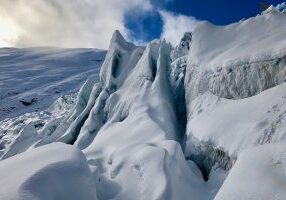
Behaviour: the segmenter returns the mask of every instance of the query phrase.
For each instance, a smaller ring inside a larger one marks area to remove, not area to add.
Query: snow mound
[[[231,171],[217,195],[216,194],[215,200],[239,200],[243,199],[260,200],[268,200],[270,199],[281,200],[285,199],[286,195],[286,174],[285,176],[286,168],[286,143],[273,143],[249,149],[241,153],[235,165]]]
[[[96,200],[96,192],[94,183],[91,177],[92,176],[85,157],[80,150],[68,145],[57,143],[44,146],[18,155],[0,162],[0,174],[1,178],[0,181],[1,185],[0,192],[0,196],[2,200],[9,200],[13,199],[24,200],[39,199],[43,200],[54,199],[65,199],[76,200],[80,199],[91,200]]]

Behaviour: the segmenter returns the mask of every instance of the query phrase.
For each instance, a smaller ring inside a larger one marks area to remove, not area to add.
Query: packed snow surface
[[[272,8],[260,15],[228,26],[215,26],[203,21],[192,33],[187,33],[178,46],[174,48],[164,40],[154,40],[145,47],[140,47],[126,41],[119,32],[115,31],[98,77],[92,76],[83,84],[76,97],[71,95],[63,96],[54,103],[48,110],[8,119],[2,122],[5,132],[1,138],[0,182],[6,186],[0,189],[0,194],[3,199],[109,199],[128,200],[139,199],[186,200],[202,200],[275,199],[282,200],[286,198],[285,190],[286,186],[285,140],[286,134],[286,87],[285,16],[278,8]],[[58,142],[74,145],[69,146]],[[94,71],[98,65],[94,64]]]
[[[31,150],[25,153],[15,156],[0,163],[0,185],[0,200],[6,200],[17,199],[26,200],[39,199],[43,200],[54,199],[65,199],[76,200],[80,199],[91,200],[96,200],[96,192],[94,182],[85,157],[81,151],[74,147],[69,145],[57,143]]]

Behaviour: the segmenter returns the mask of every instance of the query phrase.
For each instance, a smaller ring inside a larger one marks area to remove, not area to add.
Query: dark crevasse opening
[[[191,155],[186,157],[186,160],[191,160],[195,162],[201,171],[203,176],[204,180],[207,181],[209,180],[209,176],[213,167],[215,166],[224,170],[228,171],[232,167],[234,163],[234,159],[231,158],[227,153],[220,149],[216,149],[211,146],[205,146],[200,148],[204,150],[201,150],[195,154],[191,154]]]
[[[80,131],[89,115],[88,113],[87,115],[85,115],[83,119],[77,124],[73,133],[73,137],[72,137],[71,141],[70,141],[67,143],[73,145],[77,139],[80,132]]]
[[[175,107],[177,119],[178,120],[179,134],[180,142],[183,150],[184,152],[185,146],[186,134],[187,116],[186,104],[185,95],[185,89],[183,83],[178,84],[178,88],[177,92],[175,96]]]
[[[154,58],[151,58],[151,62],[150,60],[151,64],[151,68],[152,76],[152,81],[154,81],[157,73],[157,64]]]
[[[185,84],[184,82],[187,63],[186,64],[186,59],[182,58],[183,59],[178,59],[173,63],[172,63],[169,76],[172,89],[174,96],[175,103],[174,104],[178,125],[179,142],[184,153],[185,153],[186,144],[187,140],[187,134],[186,130],[188,119],[186,100],[185,91]],[[222,169],[228,171],[232,166],[234,162],[234,159],[230,158],[228,154],[222,150],[215,147],[214,144],[211,144],[200,141],[196,141],[194,145],[193,153],[185,155],[186,160],[191,160],[196,163],[202,174],[205,181],[209,181],[209,176],[214,166]]]
[[[73,137],[69,144],[74,144],[77,140],[79,136],[80,132],[84,125],[87,119],[92,115],[94,120],[95,120],[96,126],[91,130],[90,131],[88,137],[87,137],[83,140],[80,141],[80,148],[83,149],[89,146],[90,144],[96,136],[101,127],[105,124],[108,119],[107,113],[104,110],[104,108],[106,104],[106,99],[100,97],[95,100],[99,102],[98,105],[97,109],[93,110],[91,108],[91,111],[86,115],[84,117],[77,125],[73,133]],[[106,90],[105,90],[106,92],[108,91]]]
[[[178,131],[178,136],[183,152],[185,148],[186,133],[187,119],[187,112],[185,94],[184,78],[185,78],[186,63],[184,59],[173,62],[171,65],[169,76],[170,85],[173,92],[174,98],[174,106],[176,114],[178,125],[177,123]]]
[[[115,79],[116,78],[118,77],[120,73],[120,69],[119,68],[121,55],[118,53],[114,56],[114,57],[112,61],[112,75]]]

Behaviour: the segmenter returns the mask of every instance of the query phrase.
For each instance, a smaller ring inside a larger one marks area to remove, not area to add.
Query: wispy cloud
[[[1,0],[0,9],[0,46],[50,46],[73,47],[88,47],[107,48],[109,41],[114,30],[117,29],[121,31],[123,35],[128,36],[128,31],[124,25],[124,16],[127,11],[136,9],[140,12],[144,12],[153,8],[149,0],[61,0]]]
[[[159,12],[161,16],[163,21],[163,29],[161,34],[161,38],[164,38],[173,45],[177,45],[183,36],[185,32],[192,32],[199,21],[193,17],[191,16],[187,16],[179,14],[177,14],[167,11],[163,10]]]
[[[192,31],[197,21],[195,18],[177,14],[162,10],[165,4],[173,0],[28,0],[1,0],[0,7],[0,47],[7,46],[27,47],[32,46],[48,46],[71,47],[86,47],[107,48],[113,32],[117,29],[126,37],[138,44],[145,44],[146,42],[136,38],[132,32],[125,27],[125,19],[127,13],[129,17],[135,18],[141,16],[152,15],[159,12],[163,22],[163,29],[161,37],[166,39],[173,44],[177,44],[185,31]]]

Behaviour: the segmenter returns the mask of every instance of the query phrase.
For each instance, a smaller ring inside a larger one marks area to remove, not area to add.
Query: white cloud
[[[191,16],[187,16],[179,14],[175,14],[168,11],[160,11],[160,14],[162,18],[163,22],[163,30],[161,34],[161,38],[164,38],[173,45],[177,45],[179,43],[185,32],[192,32],[198,22],[198,20]]]
[[[73,47],[88,47],[107,48],[112,34],[116,28],[120,30],[123,35],[128,36],[128,31],[124,26],[124,17],[125,13],[132,9],[136,9],[140,12],[144,12],[153,8],[148,0],[28,0],[1,0],[0,9],[0,46],[50,46]]]

